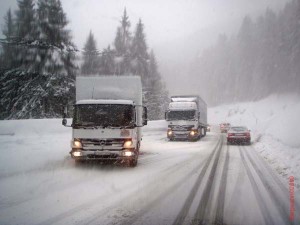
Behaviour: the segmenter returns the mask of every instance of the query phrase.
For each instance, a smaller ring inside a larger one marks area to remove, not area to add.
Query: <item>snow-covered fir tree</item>
[[[147,106],[148,110],[148,116],[150,120],[161,119],[163,119],[165,110],[166,110],[169,102],[168,95],[165,85],[162,81],[160,73],[158,71],[158,65],[153,50],[150,53],[150,58],[148,68],[148,76],[144,86],[144,104]]]
[[[131,48],[131,70],[134,75],[138,75],[142,76],[142,80],[146,85],[146,81],[148,77],[148,70],[149,58],[148,49],[144,32],[144,26],[140,18],[139,21],[136,27],[135,33],[132,41]]]
[[[91,30],[85,44],[83,51],[83,62],[81,66],[81,74],[84,75],[94,75],[98,73],[100,64],[99,66],[100,61],[99,56],[99,52],[97,48],[95,39],[93,34]]]
[[[15,35],[15,28],[14,19],[11,12],[11,10],[10,8],[7,12],[7,13],[4,18],[5,23],[2,31],[3,35],[7,41],[7,43],[2,45],[2,50],[1,57],[2,55],[1,69],[8,69],[12,67],[15,60],[15,46],[14,46],[8,43],[10,42],[14,39]]]
[[[109,75],[113,75],[116,74],[115,57],[115,50],[111,49],[110,44],[107,48],[103,49],[103,51],[100,58],[100,67],[99,74]]]
[[[74,85],[76,68],[74,64],[74,54],[75,48],[71,41],[71,37],[69,32],[66,28],[67,22],[66,16],[62,8],[60,0],[39,0],[37,6],[36,10],[32,0],[22,0],[18,2],[18,9],[16,13],[16,28],[14,41],[9,43],[17,47],[17,62],[9,69],[3,72],[3,76],[1,76],[1,93],[4,93],[1,99],[1,104],[5,109],[5,114],[1,118],[32,118],[55,117],[60,116],[64,106],[68,101],[72,101],[74,97]]]
[[[26,46],[26,43],[31,41],[35,39],[37,34],[35,19],[35,13],[34,4],[32,0],[23,0],[18,2],[18,10],[16,11],[15,26],[12,30],[13,35],[10,37],[6,36],[6,43],[3,45],[12,50],[13,57],[10,63],[7,64],[11,66],[4,70],[2,75],[0,83],[2,83],[1,88],[1,92],[2,96],[1,100],[1,104],[4,108],[4,112],[2,116],[11,118],[23,108],[22,104],[28,104],[21,99],[23,92],[26,88],[24,90],[24,87],[28,81],[32,78],[34,71],[34,59],[36,55],[36,51],[31,48]]]
[[[124,11],[121,21],[120,20],[121,24],[117,29],[116,37],[114,42],[115,50],[115,64],[116,68],[115,73],[118,75],[130,74],[130,67],[131,69],[130,62],[130,53],[131,39],[132,39],[130,31],[130,24],[131,26],[127,12],[125,8]]]

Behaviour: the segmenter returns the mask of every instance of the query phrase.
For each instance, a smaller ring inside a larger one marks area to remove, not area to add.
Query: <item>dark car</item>
[[[250,145],[251,143],[251,139],[250,130],[248,130],[248,128],[244,126],[234,126],[229,129],[227,133],[227,142],[228,144],[237,143],[245,143]]]
[[[220,129],[221,133],[225,133],[229,130],[231,126],[230,123],[221,123],[220,125]]]

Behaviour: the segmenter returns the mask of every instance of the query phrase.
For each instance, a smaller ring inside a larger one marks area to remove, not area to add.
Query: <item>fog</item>
[[[126,7],[131,23],[131,29],[133,33],[137,20],[141,18],[145,26],[148,47],[154,50],[157,56],[160,71],[165,81],[170,94],[185,94],[198,91],[194,80],[186,79],[189,65],[197,55],[201,53],[202,49],[213,44],[219,33],[226,33],[230,36],[231,34],[236,32],[242,21],[246,15],[250,15],[254,18],[264,12],[268,7],[275,10],[282,8],[287,1],[279,0],[255,0],[251,1],[243,0],[229,0],[225,1],[217,0],[153,0],[149,1],[143,0],[62,0],[62,4],[70,23],[69,27],[72,32],[73,39],[78,48],[82,49],[90,30],[94,33],[99,50],[112,44],[124,9]],[[16,1],[6,0],[1,0],[0,6],[0,24],[4,24],[3,17],[9,7],[16,9]]]

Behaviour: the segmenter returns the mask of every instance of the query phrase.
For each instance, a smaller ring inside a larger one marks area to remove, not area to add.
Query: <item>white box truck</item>
[[[168,124],[167,136],[169,140],[182,139],[193,141],[199,140],[201,137],[206,135],[207,125],[207,105],[199,96],[195,95],[186,95],[184,96],[172,96],[168,109],[165,114],[165,118]]]
[[[70,154],[76,161],[93,160],[124,162],[133,167],[137,165],[138,158],[142,137],[142,126],[147,125],[147,109],[142,106],[142,86],[140,77],[136,76],[91,76],[87,77],[76,77],[76,103],[74,106],[73,120],[71,125],[72,129],[71,149]],[[63,125],[68,126],[67,121],[64,114]]]

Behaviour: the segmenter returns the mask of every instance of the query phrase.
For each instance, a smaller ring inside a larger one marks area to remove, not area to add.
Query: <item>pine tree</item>
[[[91,31],[90,32],[83,50],[83,63],[81,66],[81,74],[84,75],[94,75],[98,73],[99,71],[99,53],[96,46],[96,42],[93,35]]]
[[[46,94],[42,98],[42,115],[50,117],[59,116],[62,111],[64,105],[68,102],[74,100],[75,80],[76,67],[74,63],[75,57],[74,51],[76,50],[74,45],[71,41],[70,31],[66,29],[68,22],[60,1],[61,0],[39,0],[37,14],[38,12],[39,30],[40,28],[39,39],[43,43],[45,43],[45,48],[39,50],[40,66],[39,71],[45,78],[43,84],[42,89]]]
[[[130,23],[129,18],[127,15],[126,9],[124,9],[124,12],[121,21],[121,26],[117,28],[117,32],[116,37],[114,42],[116,53],[115,57],[116,73],[117,75],[130,74],[130,52],[131,38],[131,34],[129,30],[130,28]]]
[[[35,59],[37,53],[35,49],[26,46],[27,43],[30,43],[37,39],[38,32],[37,29],[36,16],[36,12],[34,8],[34,4],[33,0],[22,0],[18,2],[19,10],[16,11],[16,37],[17,45],[17,57],[16,55],[17,63],[18,64],[13,67],[20,66],[20,69],[25,70],[35,71],[34,64]]]
[[[147,106],[148,110],[148,114],[149,120],[153,120],[162,119],[163,117],[164,111],[166,110],[168,102],[168,93],[165,86],[162,82],[161,76],[159,72],[158,71],[158,67],[155,55],[154,54],[153,49],[150,54],[149,67],[148,65],[149,72],[147,80],[146,85],[144,85],[144,104]]]
[[[36,37],[37,31],[36,32],[35,14],[34,5],[32,0],[23,0],[18,2],[18,9],[16,12],[16,26],[13,32],[15,37],[6,39],[6,41],[13,49],[12,53],[14,58],[11,64],[11,68],[6,70],[1,77],[1,93],[2,95],[1,104],[4,108],[5,114],[4,112],[3,116],[13,118],[12,114],[13,115],[22,109],[22,105],[28,104],[24,101],[20,100],[27,82],[29,82],[34,72],[34,60],[36,56],[36,51],[30,47],[26,46],[27,42],[33,41]]]
[[[116,74],[115,68],[116,70],[114,58],[115,54],[115,51],[108,46],[108,47],[104,49],[100,58],[100,64],[101,62],[100,70],[100,74],[107,75],[112,75]]]
[[[15,58],[15,54],[14,56],[15,51],[15,47],[13,45],[9,44],[14,38],[15,36],[15,25],[13,21],[12,13],[10,8],[4,18],[5,22],[5,23],[4,27],[2,31],[4,36],[7,43],[4,42],[2,45],[2,49],[3,49],[1,54],[3,59],[0,66],[1,70],[6,69],[12,68],[13,63],[14,65]]]
[[[34,9],[34,4],[29,0],[23,0],[18,3],[19,8],[16,14],[16,21],[17,27],[16,31],[17,37],[14,43],[18,48],[18,55],[23,57],[18,57],[15,65],[1,77],[1,81],[4,85],[1,88],[1,92],[6,94],[1,100],[1,104],[5,106],[6,118],[34,118],[53,117],[60,116],[64,105],[69,101],[74,100],[74,85],[76,68],[74,64],[74,54],[75,48],[71,41],[71,37],[68,30],[66,30],[67,21],[59,0],[39,0],[37,12]]]
[[[142,19],[140,19],[136,27],[135,34],[132,41],[131,50],[131,70],[134,75],[138,75],[142,77],[142,80],[144,84],[146,84],[146,80],[148,76],[148,64],[149,56],[147,50],[147,46],[145,38],[144,30],[144,26],[141,20]]]

